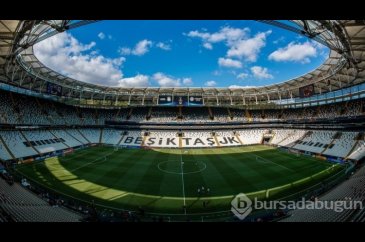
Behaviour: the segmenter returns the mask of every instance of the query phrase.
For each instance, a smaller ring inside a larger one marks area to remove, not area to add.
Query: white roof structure
[[[34,44],[58,33],[87,24],[96,22],[91,20],[87,21],[55,20],[51,21],[41,20],[0,20],[0,78],[1,82],[36,91],[45,92],[46,82],[54,83],[63,86],[63,95],[67,97],[91,99],[110,100],[121,99],[125,96],[137,95],[150,96],[157,96],[162,94],[197,95],[202,95],[206,97],[226,96],[230,98],[254,98],[261,101],[270,100],[279,100],[299,96],[299,88],[313,83],[316,93],[323,93],[340,89],[365,82],[365,20],[294,20],[285,22],[279,21],[259,21],[274,25],[305,36],[331,48],[329,56],[322,65],[310,72],[296,78],[279,83],[266,86],[251,88],[189,88],[179,87],[170,88],[166,87],[162,88],[126,88],[102,86],[83,82],[63,75],[47,67],[37,59],[33,51]]]

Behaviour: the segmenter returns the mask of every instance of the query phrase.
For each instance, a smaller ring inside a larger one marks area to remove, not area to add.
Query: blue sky
[[[304,37],[273,26],[260,23],[255,21],[225,20],[209,20],[201,21],[193,20],[175,20],[171,21],[163,20],[131,20],[111,21],[107,20],[95,23],[62,33],[39,43],[34,48],[36,56],[46,65],[53,69],[78,80],[105,86],[138,87],[155,86],[168,87],[234,87],[261,86],[284,81],[299,76],[316,68],[328,57],[329,50],[325,47]]]

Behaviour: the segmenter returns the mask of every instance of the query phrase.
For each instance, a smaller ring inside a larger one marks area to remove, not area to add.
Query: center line
[[[186,204],[185,193],[184,182],[184,178],[183,163],[182,156],[182,152],[181,150],[180,159],[181,169],[182,185],[183,195],[184,201],[183,199],[184,203],[184,212],[186,216]]]

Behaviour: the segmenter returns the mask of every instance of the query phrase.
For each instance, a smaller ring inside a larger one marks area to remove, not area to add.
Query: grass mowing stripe
[[[251,191],[249,192],[256,190],[256,188],[252,180],[247,179],[247,177],[242,176],[242,174],[233,167],[229,166],[230,162],[225,162],[219,155],[215,155],[214,158],[214,162],[210,163],[222,174],[224,179],[235,192],[240,191],[238,192],[242,192],[242,187],[245,187],[246,192]],[[212,150],[214,154],[218,154],[219,151]]]
[[[83,155],[81,157],[76,154],[71,154],[65,157],[59,157],[59,159],[61,163],[62,164],[70,170],[75,169],[79,167],[84,165],[84,164],[95,160],[95,157],[100,158],[101,158],[112,151],[108,150],[102,149],[104,150],[99,150],[96,152],[93,150],[92,150],[87,153],[83,153]]]
[[[113,151],[111,152],[110,152],[104,156],[102,156],[93,160],[94,161],[91,161],[81,166],[71,170],[69,171],[73,172],[77,170],[81,169],[85,167],[93,164],[94,166],[96,163],[105,162],[107,161],[107,157],[110,155],[114,153],[114,151]]]
[[[151,150],[133,149],[121,149],[107,157],[105,162],[94,161],[101,158],[115,149],[108,147],[95,147],[68,155],[66,160],[64,157],[50,159],[45,162],[46,166],[29,165],[18,169],[49,187],[86,200],[94,199],[99,204],[108,206],[134,209],[141,204],[147,211],[176,213],[185,214],[180,205],[185,202],[188,209],[188,213],[195,212],[227,210],[231,199],[237,192],[252,193],[297,181],[314,174],[328,167],[327,163],[303,156],[296,158],[271,147],[261,146],[248,146],[207,149],[192,149],[185,153],[178,149],[155,149]],[[295,173],[269,162],[264,165],[254,160],[252,155],[257,155],[292,169]],[[196,190],[198,186],[211,187],[211,194],[198,197]],[[193,165],[200,162],[206,163],[206,168],[201,172],[190,174],[184,174],[197,168]],[[166,161],[162,168],[179,172],[180,174],[170,174],[160,171],[157,167],[158,163]],[[210,206],[205,211],[201,204],[203,200],[211,200]],[[181,193],[183,183],[184,194]],[[85,166],[79,169],[73,170],[81,166]]]

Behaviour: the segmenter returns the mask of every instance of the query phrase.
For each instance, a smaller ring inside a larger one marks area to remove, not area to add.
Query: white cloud
[[[191,86],[193,83],[191,78],[184,78],[182,82],[183,82],[183,85],[187,86]]]
[[[249,30],[248,28],[240,29],[238,28],[224,27],[219,30],[219,31],[214,33],[202,32],[195,30],[196,31],[191,31],[187,34],[185,34],[189,37],[193,37],[202,39],[204,43],[216,43],[224,41],[231,42],[233,42],[244,37]]]
[[[237,75],[236,78],[239,79],[244,79],[248,77],[250,75],[246,73],[241,73]]]
[[[158,72],[160,73],[155,73],[153,76],[153,78],[160,86],[165,87],[176,87],[181,85],[180,81],[179,80],[175,80],[167,76],[163,73],[162,73]]]
[[[264,47],[266,44],[265,40],[268,35],[271,34],[271,30],[266,32],[261,32],[255,35],[255,37],[247,39],[240,40],[232,44],[230,48],[227,52],[227,57],[234,57],[242,59],[243,58],[248,61],[253,62],[255,62],[262,47]]]
[[[163,50],[169,51],[170,49],[171,51],[171,46],[168,44],[161,42],[160,42],[156,44],[157,47]]]
[[[214,48],[213,47],[211,43],[206,42],[206,43],[203,44],[203,47],[210,50]]]
[[[231,85],[227,88],[255,88],[255,86],[243,86],[235,85]]]
[[[196,31],[191,31],[187,34],[185,34],[189,37],[196,37],[206,40],[208,39],[210,35],[209,33],[205,33],[201,32],[194,30]]]
[[[145,39],[138,42],[133,49],[132,49],[128,47],[123,47],[119,48],[119,53],[123,55],[132,55],[141,56],[147,53],[152,45],[153,44],[152,41]]]
[[[298,43],[290,42],[286,47],[282,48],[280,48],[269,55],[268,59],[280,62],[281,61],[290,61],[304,63],[309,63],[310,61],[310,57],[316,57],[317,55],[317,50],[315,47],[315,45],[309,42],[306,42],[302,44]]]
[[[225,57],[235,57],[246,61],[255,62],[261,50],[266,44],[266,37],[271,34],[271,30],[265,32],[261,32],[257,33],[254,37],[250,38],[249,35],[250,29],[245,27],[244,29],[228,27],[222,27],[218,32],[210,33],[209,32],[191,31],[185,35],[192,38],[200,38],[203,42],[203,47],[207,49],[213,49],[213,43],[224,42],[228,46],[228,50]]]
[[[150,48],[154,46],[155,47],[159,48],[166,51],[170,51],[171,49],[171,45],[167,43],[159,42],[155,44],[150,40],[145,39],[138,42],[133,49],[132,49],[128,47],[120,47],[118,51],[120,54],[125,55],[132,55],[141,56],[149,52]]]
[[[204,82],[206,83],[203,85],[210,87],[216,86],[217,83],[215,81],[211,80],[211,81]]]
[[[124,47],[120,47],[122,48],[119,48],[118,52],[122,55],[129,55],[133,52],[132,51],[130,48]]]
[[[184,34],[189,37],[196,38],[200,38],[203,42],[203,47],[210,50],[213,49],[213,43],[224,42],[228,45],[232,44],[240,39],[244,38],[249,30],[248,28],[241,29],[237,28],[227,27],[228,26],[221,28],[219,31],[214,33],[202,32],[195,30],[196,31],[191,31],[187,34]]]
[[[268,73],[268,69],[266,68],[265,68],[258,66],[253,66],[252,68],[251,66],[251,71],[254,77],[260,79],[272,79],[273,77],[274,76]]]
[[[160,72],[156,73],[155,73],[152,78],[157,82],[159,86],[164,87],[179,87],[183,85],[190,85],[193,83],[191,78],[182,78],[184,79],[176,78],[172,77]]]
[[[109,34],[108,37],[108,39],[112,40],[110,39],[112,39],[112,35]]]
[[[120,81],[124,77],[121,69],[123,64],[127,60],[123,57],[115,58],[114,59],[105,57],[92,49],[95,45],[95,41],[88,44],[81,43],[69,33],[64,32],[40,42],[34,46],[34,52],[38,59],[46,65],[46,66],[74,79],[91,83],[108,86],[118,86]]]
[[[282,35],[281,37],[273,41],[273,44],[278,44],[284,41],[285,39],[284,35],[283,37]]]
[[[236,68],[240,68],[242,67],[242,63],[240,61],[231,59],[229,58],[219,58],[218,61],[219,66],[226,67]]]
[[[105,34],[102,32],[101,31],[98,35],[98,36],[102,41],[105,37]]]
[[[137,43],[134,49],[133,48],[132,54],[139,56],[141,56],[148,52],[149,51],[149,47],[153,46],[152,45],[152,41],[150,41],[146,39],[143,40]]]
[[[90,56],[91,55],[95,56],[99,54],[99,50],[94,50],[90,52]]]
[[[139,75],[137,75],[133,77],[126,78],[122,78],[122,79],[118,81],[118,86],[121,87],[147,87],[150,85],[149,82],[149,77],[145,75],[137,74]]]

